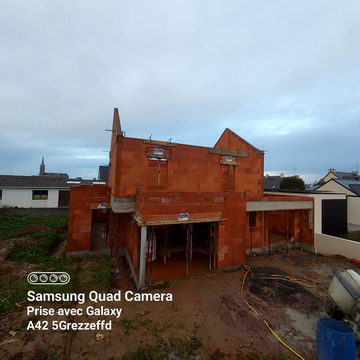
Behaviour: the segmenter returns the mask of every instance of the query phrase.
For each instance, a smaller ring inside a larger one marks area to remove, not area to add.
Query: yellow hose
[[[243,266],[247,271],[244,276],[242,281],[241,292],[241,297],[243,297],[243,293],[244,285],[246,277],[248,274],[250,272],[253,279],[264,279],[283,280],[300,284],[304,286],[312,287],[314,286],[309,283],[305,285],[306,281],[305,280],[290,278],[292,277],[285,277],[278,275],[274,275],[270,277],[259,277],[255,278],[253,273],[251,269],[248,265]],[[301,359],[306,360],[291,348],[279,338],[264,319],[262,319],[262,320],[267,327],[278,340],[283,345]],[[249,308],[253,311],[256,316],[260,317],[259,313],[244,299],[243,299]]]
[[[301,359],[304,360],[305,360],[304,358],[291,348],[279,338],[276,334],[267,323],[264,319],[263,321],[268,328],[279,341],[282,344],[291,351],[297,356]]]

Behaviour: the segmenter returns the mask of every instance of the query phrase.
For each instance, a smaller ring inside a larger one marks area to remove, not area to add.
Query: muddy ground
[[[91,306],[123,309],[120,318],[105,315],[93,316],[88,315],[69,317],[56,315],[52,317],[42,316],[26,316],[27,303],[19,304],[16,311],[2,317],[0,324],[0,359],[35,359],[39,360],[52,359],[154,359],[158,358],[179,359],[263,359],[262,355],[274,359],[297,359],[298,357],[279,342],[266,326],[263,319],[284,342],[305,359],[316,359],[316,322],[319,317],[326,316],[324,309],[325,302],[330,298],[327,292],[334,269],[353,269],[360,272],[359,268],[346,259],[338,257],[329,258],[291,249],[288,254],[280,253],[270,256],[253,257],[246,260],[253,273],[248,273],[244,282],[244,289],[241,295],[242,282],[247,270],[242,267],[236,271],[214,273],[170,282],[160,288],[147,291],[153,293],[171,293],[173,300],[160,302],[139,302],[123,300],[97,303],[87,300],[85,304],[77,304],[76,309]],[[95,322],[100,319],[112,320],[112,329],[83,331],[27,330],[29,320],[49,320],[62,320],[78,322]],[[135,290],[131,277],[124,265],[120,278],[114,283],[122,292]],[[30,266],[19,268],[18,264],[7,262],[3,259],[1,263],[2,277],[7,272],[13,276],[15,271],[20,276],[26,276]],[[296,279],[302,279],[301,283],[271,279],[271,275],[289,276]],[[43,302],[42,307],[60,308],[59,304]],[[245,300],[258,314],[251,310]]]

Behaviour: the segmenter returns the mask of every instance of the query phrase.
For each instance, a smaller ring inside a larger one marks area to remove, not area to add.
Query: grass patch
[[[52,255],[66,235],[68,215],[23,215],[14,209],[0,209],[0,239],[15,238],[21,235],[28,235],[23,239],[14,240],[13,244],[6,255],[6,260],[17,262],[20,270],[23,263],[36,264],[33,271],[66,271],[71,277],[69,284],[58,286],[45,285],[35,286],[28,284],[26,276],[16,279],[11,278],[3,279],[0,284],[0,314],[7,314],[17,309],[17,304],[27,301],[27,291],[34,290],[38,293],[43,292],[50,293],[87,292],[94,290],[101,292],[106,292],[110,289],[111,277],[111,268],[109,256],[88,256],[81,258],[80,273],[77,277],[77,266],[79,259],[75,257],[63,258],[56,257]]]
[[[39,268],[35,271],[65,271],[70,275],[71,279],[68,284],[59,286],[48,285],[36,286],[29,284],[26,277],[15,279],[8,279],[0,284],[0,314],[3,315],[7,314],[17,309],[22,307],[21,303],[27,302],[27,294],[29,290],[33,290],[37,293],[67,293],[72,291],[73,281],[75,273],[75,264],[73,259],[50,258],[50,261],[39,265]]]
[[[62,240],[67,231],[68,215],[24,215],[15,209],[0,208],[0,240],[11,238],[15,238],[21,235],[28,235],[27,239],[14,241],[12,246],[4,259],[21,263],[26,263],[37,264],[36,271],[67,271],[71,276],[75,273],[73,259],[54,258],[52,254]],[[1,281],[0,288],[0,314],[6,314],[17,309],[17,304],[22,307],[21,303],[27,301],[27,292],[35,289],[37,293],[42,292],[70,292],[72,280],[69,284],[62,286],[47,286],[35,287],[29,284],[26,277],[16,279],[12,278],[5,278]],[[18,265],[20,271],[22,265]]]
[[[10,283],[4,284],[0,287],[0,314],[4,315],[5,314],[9,313],[15,309],[17,304],[27,300],[27,292],[30,288],[26,278],[16,279]]]
[[[59,229],[57,230],[62,230],[66,233],[67,232],[68,216],[67,214],[60,214],[54,215],[48,214],[50,215],[36,216],[36,221],[37,219],[38,223],[44,226]]]
[[[64,214],[58,215],[59,214],[39,215],[28,215],[22,214],[15,209],[9,208],[0,208],[0,240],[6,240],[4,239],[14,238],[23,235],[31,234],[34,231],[26,228],[32,225],[43,227],[49,227],[57,230],[57,231],[66,233],[67,229],[68,215]]]
[[[32,263],[33,264],[45,262],[50,258],[52,253],[60,243],[62,239],[62,235],[54,232],[45,232],[43,233],[37,233],[30,235],[34,240],[38,240],[34,244],[30,243],[22,243],[14,242],[12,247],[7,254],[6,257],[7,260],[22,262]]]
[[[28,225],[34,222],[33,218],[27,215],[23,215],[19,213],[12,209],[3,208],[5,209],[0,209],[0,240],[6,239],[19,236],[18,231]]]
[[[91,269],[93,273],[93,280],[94,284],[98,290],[102,290],[106,291],[109,290],[112,276],[111,275],[111,266],[109,256],[103,255],[99,256],[95,256],[94,259],[96,263]]]
[[[86,293],[95,289],[99,292],[105,292],[109,291],[112,277],[111,272],[111,265],[110,261],[109,256],[105,255],[96,255],[91,257],[89,256],[85,256],[81,258],[82,265],[81,266],[82,270],[88,268],[86,275],[80,274],[80,284],[79,284],[81,291]]]

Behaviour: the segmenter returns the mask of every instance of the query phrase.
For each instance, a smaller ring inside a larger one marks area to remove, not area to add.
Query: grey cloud
[[[264,168],[276,172],[295,167],[305,174],[323,174],[329,166],[329,157],[339,170],[352,171],[360,155],[355,136],[360,130],[359,120],[360,6],[357,1],[274,1],[270,3],[266,1],[146,1],[139,3],[128,1],[105,3],[78,0],[61,2],[25,1],[4,1],[0,18],[0,31],[3,35],[0,45],[0,121],[2,132],[0,136],[0,173],[33,173],[43,154],[51,171],[74,172],[73,176],[96,176],[97,166],[107,161],[98,158],[110,145],[110,134],[103,130],[111,127],[113,107],[119,107],[122,124],[128,136],[148,138],[153,133],[153,138],[209,146],[213,145],[227,126],[259,148],[267,150]]]

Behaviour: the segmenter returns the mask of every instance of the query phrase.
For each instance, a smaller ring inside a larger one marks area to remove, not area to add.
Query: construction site
[[[87,253],[109,252],[116,267],[119,256],[125,255],[138,289],[162,281],[190,275],[205,274],[213,270],[230,269],[245,264],[245,253],[268,251],[285,237],[292,247],[312,251],[314,243],[313,216],[313,199],[308,197],[263,195],[264,152],[256,148],[229,129],[225,129],[213,148],[126,137],[122,129],[118,111],[115,107],[113,119],[109,169],[109,184],[75,187],[71,189],[67,251],[69,255],[79,255]]]
[[[297,194],[263,193],[264,153],[230,130],[226,128],[213,148],[127,137],[122,129],[118,111],[114,109],[109,169],[109,183],[71,187],[67,226],[42,225],[42,216],[33,225],[20,226],[3,238],[0,251],[1,311],[3,317],[0,327],[0,357],[9,360],[87,359],[91,360],[170,359],[203,359],[266,360],[315,359],[317,350],[317,325],[319,319],[334,314],[343,321],[355,320],[359,297],[359,262],[352,257],[315,255],[314,197]],[[65,294],[61,301],[42,301],[40,293],[36,299],[34,287],[25,280],[28,273],[61,269],[67,273],[69,283],[62,289],[64,293],[83,294],[82,301],[67,301]],[[330,289],[336,275],[343,282],[354,303],[341,314],[343,309]],[[42,331],[29,325],[40,321],[63,322],[65,327]],[[103,327],[94,331],[82,331],[78,325],[92,322]],[[4,224],[20,215],[4,209]],[[26,309],[33,299],[37,301],[30,316]],[[53,316],[41,313],[41,309],[50,306]],[[122,293],[126,299],[120,304],[114,299]],[[347,284],[353,273],[354,289]],[[28,288],[34,298],[26,298]],[[85,296],[92,293],[99,294],[97,298]],[[56,235],[56,242],[50,241]]]
[[[172,302],[138,302],[132,301],[121,304],[122,312],[119,318],[112,317],[112,329],[100,331],[53,331],[25,330],[29,321],[53,319],[76,323],[109,320],[105,315],[91,316],[28,316],[26,312],[26,302],[18,302],[13,311],[3,316],[0,326],[0,354],[2,359],[11,360],[29,359],[34,360],[65,359],[97,360],[154,359],[216,359],[253,360],[316,359],[316,328],[318,319],[327,315],[324,304],[331,299],[328,290],[335,270],[353,269],[358,272],[360,268],[345,258],[339,257],[330,258],[295,249],[286,250],[286,244],[282,244],[282,249],[260,256],[246,256],[247,268],[241,266],[236,270],[212,271],[205,274],[167,281],[146,290],[153,294],[172,294]],[[80,261],[68,266],[68,271],[74,274],[75,283],[71,288],[83,292],[91,282],[90,290],[101,289],[93,279],[101,279],[89,267],[95,258]],[[136,292],[136,286],[125,258],[120,256],[120,271],[111,282],[111,289],[114,293],[119,290]],[[23,276],[18,264],[5,259],[1,252],[1,283],[6,284],[8,280],[15,284]],[[100,304],[88,301],[74,307],[84,309],[88,306],[99,308]],[[28,272],[40,268],[35,264],[24,264],[20,267]],[[119,302],[107,302],[106,307],[116,310],[119,306]],[[51,304],[39,301],[37,307]],[[62,307],[59,303],[52,305],[55,309]],[[2,249],[11,242],[4,241]],[[17,242],[26,240],[18,237]]]

